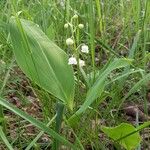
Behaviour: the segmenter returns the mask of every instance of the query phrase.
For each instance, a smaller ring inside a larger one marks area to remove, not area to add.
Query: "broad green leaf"
[[[74,89],[74,79],[72,66],[68,65],[68,57],[66,53],[52,42],[48,38],[41,30],[37,25],[30,21],[24,20],[23,19],[19,20],[18,18],[12,17],[10,20],[10,33],[12,41],[13,49],[17,62],[20,67],[27,76],[33,81],[45,90],[47,91],[62,101],[71,109],[73,109]]]
[[[127,134],[116,141],[119,141],[131,135],[144,129],[145,128],[149,127],[150,125],[150,121],[146,121],[148,122],[144,122],[144,123],[137,127],[136,126],[136,130],[132,132],[131,132],[128,134]]]
[[[88,107],[101,95],[103,91],[106,84],[105,82],[108,76],[111,72],[112,71],[118,68],[121,68],[126,66],[130,64],[131,62],[131,60],[123,58],[121,59],[115,59],[112,63],[111,62],[108,66],[99,76],[92,87],[89,90],[87,94],[86,99],[82,106],[80,108],[74,115],[69,118],[69,122],[71,125],[76,124],[80,115],[84,112],[85,112]]]
[[[136,148],[140,143],[141,142],[141,138],[139,134],[139,132],[135,132],[136,131],[138,130],[133,126],[129,124],[125,123],[121,123],[121,124],[115,127],[108,127],[102,126],[101,130],[106,134],[108,134],[106,135],[115,141],[117,141],[119,142],[120,146],[121,144],[125,149],[129,150],[132,150]],[[136,133],[134,133],[132,134],[122,139],[122,138],[123,137],[133,132],[134,132]],[[121,140],[118,141],[118,139],[121,139]]]
[[[54,24],[53,23],[47,28],[46,33],[46,35],[50,38],[48,39],[54,40],[55,38],[55,33]]]
[[[15,107],[11,104],[9,103],[5,100],[1,98],[0,99],[0,105],[1,105],[6,108],[13,112],[17,115],[18,115],[24,119],[28,121],[32,124],[46,133],[51,136],[55,139],[56,139],[62,143],[71,147],[74,148],[73,144],[72,144],[67,140],[63,137],[61,136],[53,130],[49,128],[43,123],[42,122],[37,120],[31,116],[19,109]]]

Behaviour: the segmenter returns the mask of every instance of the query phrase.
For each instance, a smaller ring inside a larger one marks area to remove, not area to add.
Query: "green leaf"
[[[32,124],[38,128],[42,130],[46,133],[51,136],[55,139],[56,139],[62,143],[71,147],[74,148],[73,144],[72,144],[67,140],[63,137],[61,136],[53,130],[49,128],[43,123],[41,121],[37,120],[31,116],[19,109],[15,107],[11,104],[9,103],[5,100],[1,98],[0,99],[0,106],[1,104],[4,108],[5,107],[16,114],[17,115],[18,115],[24,119],[28,121]]]
[[[74,89],[74,78],[72,66],[68,65],[68,57],[66,53],[52,42],[48,38],[41,30],[37,25],[30,21],[24,20],[23,19],[19,20],[18,18],[12,17],[11,17],[9,26],[10,28],[10,33],[12,41],[13,49],[17,62],[20,67],[27,76],[33,81],[45,90],[47,91],[62,101],[71,109],[73,109]]]
[[[121,68],[126,66],[130,64],[131,62],[131,60],[123,58],[121,59],[116,59],[108,65],[108,67],[101,73],[97,79],[94,84],[88,91],[85,102],[83,104],[80,108],[74,115],[69,118],[69,121],[70,125],[74,125],[76,124],[78,120],[80,115],[84,112],[85,112],[88,107],[101,95],[104,90],[104,88],[106,84],[105,82],[108,76],[111,72],[112,71],[118,68]]]
[[[136,132],[134,131],[137,131],[137,129],[133,126],[129,124],[125,123],[121,123],[121,124],[115,127],[108,127],[102,126],[101,129],[105,134],[108,134],[106,135],[115,141],[116,141],[120,138],[121,140],[117,141],[120,143],[119,144],[123,146],[124,148],[128,150],[132,150],[136,148],[140,143],[141,142],[141,138],[139,134],[139,132]],[[122,138],[123,137],[131,133],[134,132],[133,134],[126,137],[125,138],[121,139]]]
[[[137,127],[137,130],[140,131],[145,128],[150,126],[150,121],[146,121],[148,122],[145,122],[141,125]]]
[[[135,131],[131,132],[128,134],[127,134],[116,141],[119,141],[137,132],[139,132],[145,128],[150,126],[150,121],[146,121],[148,122],[145,122],[139,126],[137,127]]]

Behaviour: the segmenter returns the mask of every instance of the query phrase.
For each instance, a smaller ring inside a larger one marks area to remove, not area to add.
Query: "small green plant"
[[[140,142],[141,142],[141,138],[139,134],[139,132],[137,132],[131,135],[132,136],[126,136],[128,137],[121,139],[123,140],[119,140],[121,138],[135,131],[137,131],[137,129],[133,126],[129,124],[125,123],[124,123],[120,124],[120,125],[113,128],[114,127],[102,127],[102,131],[115,141],[117,142],[118,141],[118,143],[124,147],[125,149],[130,150],[137,148]]]
[[[32,22],[13,17],[10,22],[10,32],[15,55],[18,63],[21,68],[28,77],[44,89],[55,96],[58,100],[57,114],[56,119],[56,132],[59,133],[61,125],[63,113],[64,106],[69,109],[73,111],[74,87],[74,79],[73,70],[70,64],[77,64],[75,57],[68,58],[66,54],[58,47],[49,40],[39,28],[37,25]],[[101,96],[107,84],[106,80],[108,76],[113,70],[128,66],[128,65],[132,63],[130,59],[120,58],[121,59],[116,59],[109,63],[106,68],[101,69],[103,70],[95,79],[95,83],[92,84],[87,93],[86,100],[76,112],[70,117],[68,121],[71,126],[75,126],[79,120],[81,116],[96,99]],[[122,124],[115,128],[110,128],[102,127],[102,131],[103,131],[114,140],[121,138],[127,134],[132,133],[135,129],[134,127],[128,124]],[[125,139],[128,141],[122,141],[120,142],[125,148],[129,150],[136,146],[140,143],[140,139],[139,132]],[[54,141],[54,149],[58,149],[59,145],[58,141]],[[66,43],[71,46],[73,43],[72,39],[67,39]],[[82,46],[82,51],[85,50],[87,51],[88,49],[85,45],[84,48]],[[135,142],[129,143],[131,137]],[[128,131],[124,134],[124,128]],[[85,75],[85,80],[88,80]],[[20,40],[20,42],[17,41]]]
[[[149,126],[150,124],[150,122],[145,122],[145,123],[135,128],[135,127],[127,123],[122,123],[119,125],[115,127],[108,127],[102,126],[101,129],[104,133],[108,135],[108,137],[109,137],[115,141],[113,142],[117,142],[125,148],[125,149],[130,150],[136,149],[139,145],[142,139],[140,136],[139,131],[140,131],[145,128]]]

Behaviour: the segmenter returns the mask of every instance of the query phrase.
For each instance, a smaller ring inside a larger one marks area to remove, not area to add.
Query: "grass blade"
[[[6,137],[1,126],[0,127],[0,136],[3,141],[9,150],[14,150],[9,142]]]
[[[32,141],[26,148],[25,150],[30,150],[35,144],[44,133],[44,131],[41,131]],[[48,127],[54,120],[56,118],[56,114],[48,123],[46,126]]]
[[[74,148],[73,144],[72,144],[67,140],[63,137],[61,136],[53,130],[48,128],[46,125],[39,121],[34,118],[21,110],[15,107],[11,104],[9,103],[5,100],[1,98],[0,99],[0,106],[1,104],[4,108],[5,107],[13,112],[17,115],[18,115],[24,119],[28,121],[32,124],[38,128],[42,130],[46,133],[51,136],[55,139],[56,139],[62,143],[71,147]]]

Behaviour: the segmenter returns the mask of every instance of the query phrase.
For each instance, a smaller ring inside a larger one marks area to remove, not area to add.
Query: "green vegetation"
[[[43,149],[61,150],[65,149],[82,150],[119,150],[123,149],[132,150],[150,149],[150,132],[149,128],[150,124],[150,64],[150,0],[27,0],[1,0],[0,3],[0,149],[38,150]]]

